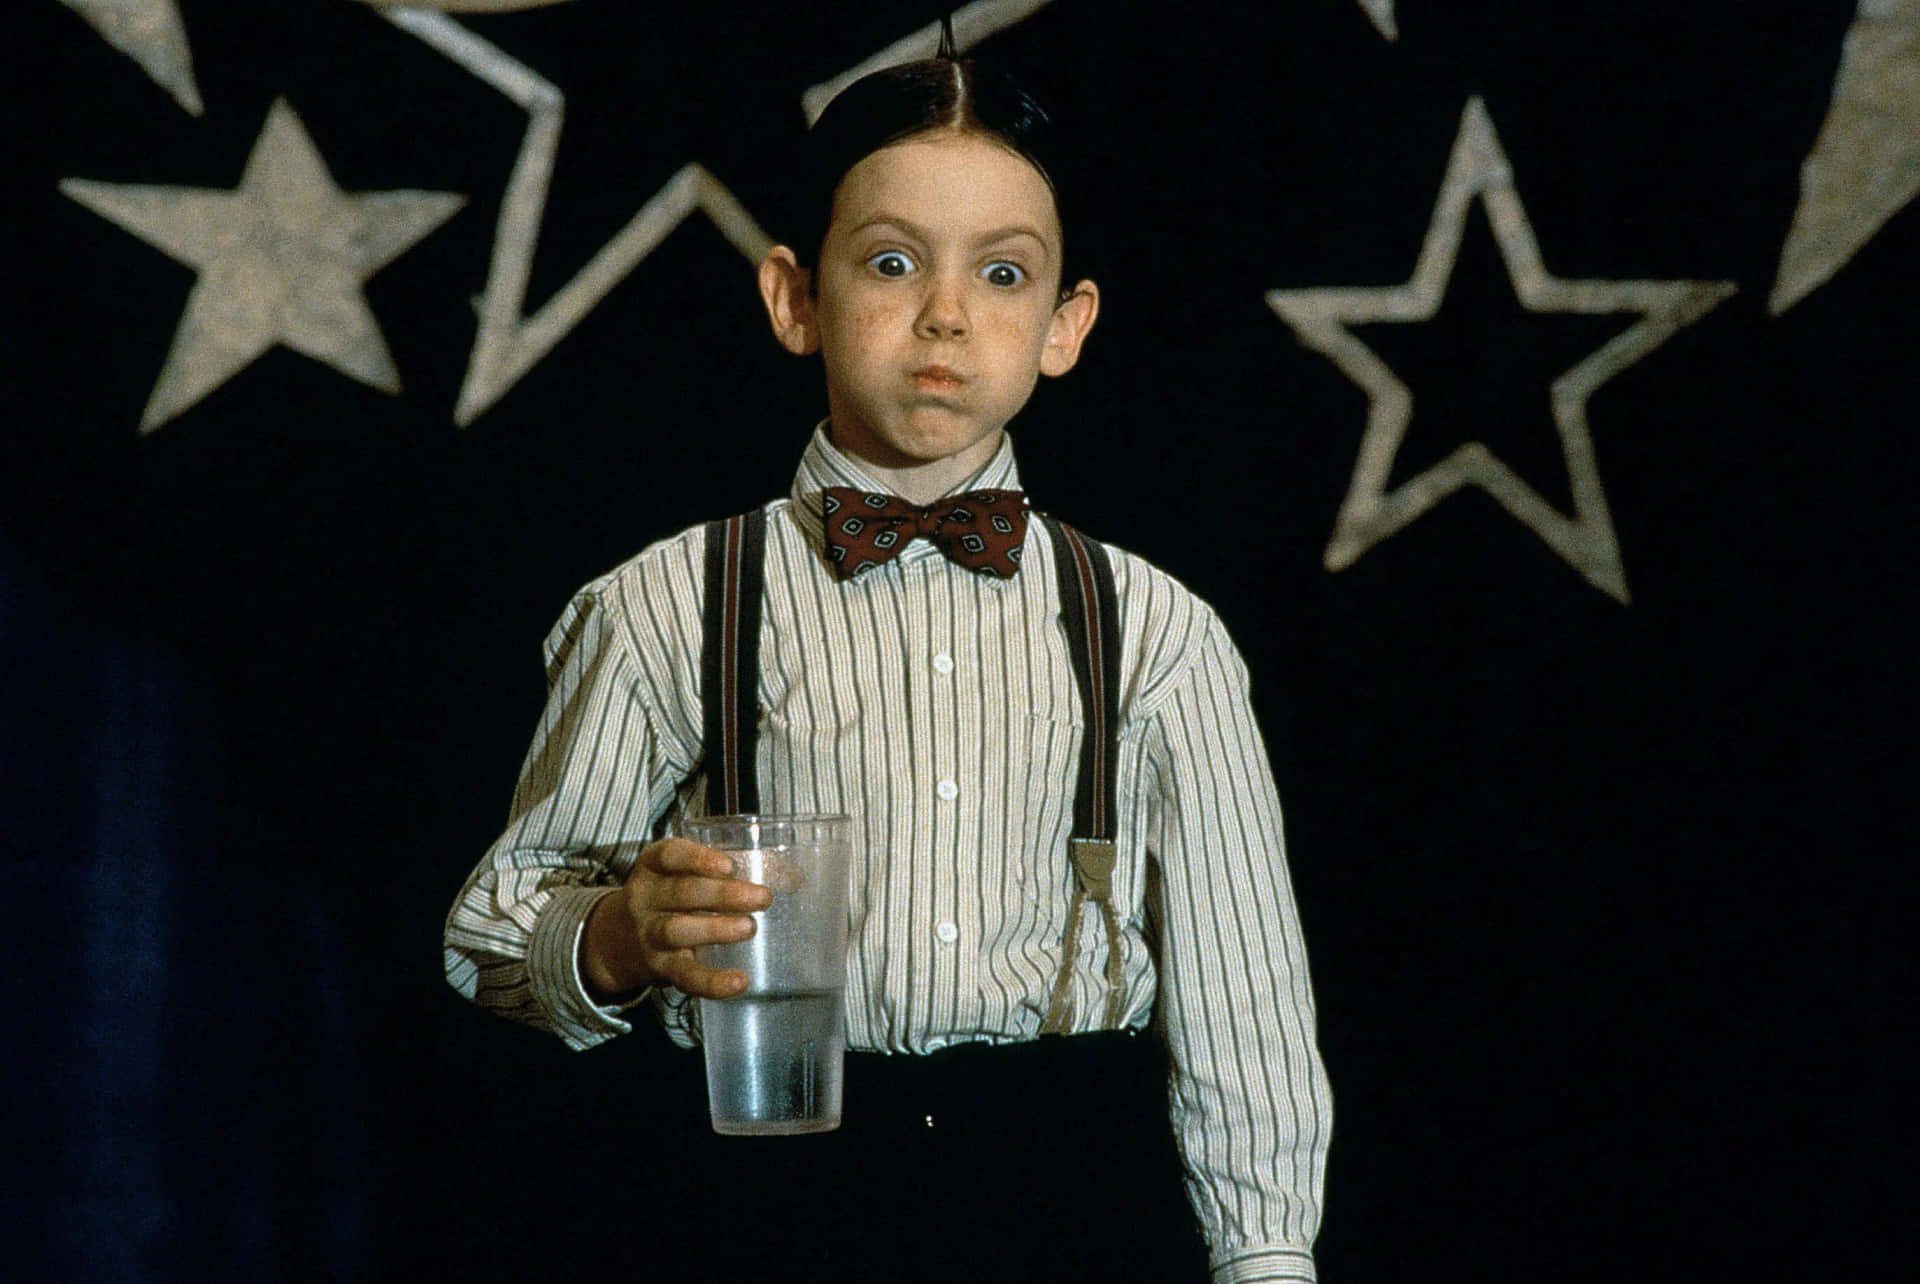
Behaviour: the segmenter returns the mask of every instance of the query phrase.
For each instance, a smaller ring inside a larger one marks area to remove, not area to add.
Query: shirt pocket
[[[1005,807],[1023,839],[1022,850],[1008,854],[1020,866],[1022,898],[1032,901],[1069,896],[1072,888],[1066,843],[1072,835],[1081,743],[1087,729],[1076,703],[1056,706],[1045,712],[1031,711],[1010,720]]]

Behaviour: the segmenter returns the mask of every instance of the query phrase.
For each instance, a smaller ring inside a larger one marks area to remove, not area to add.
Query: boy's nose
[[[925,338],[959,338],[967,332],[968,324],[964,302],[960,291],[951,285],[936,283],[930,287],[916,322],[916,330]]]

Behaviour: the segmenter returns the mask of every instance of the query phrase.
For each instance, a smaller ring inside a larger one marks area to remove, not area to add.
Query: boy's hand
[[[733,865],[728,856],[682,838],[668,838],[645,846],[620,891],[602,898],[588,917],[580,948],[580,973],[595,997],[627,995],[654,984],[669,984],[692,996],[727,998],[740,994],[748,984],[745,972],[705,968],[694,957],[695,946],[738,942],[754,935],[755,925],[748,913],[767,908],[772,896],[767,888],[732,877]]]

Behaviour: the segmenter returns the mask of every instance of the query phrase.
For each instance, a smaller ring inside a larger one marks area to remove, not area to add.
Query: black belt
[[[1153,1036],[1125,1031],[1109,1031],[1007,1044],[968,1043],[923,1055],[852,1052],[847,1053],[843,1128],[850,1132],[1003,1129],[1018,1117],[1084,1116],[1086,1105],[1097,1102],[1097,1114],[1123,1113],[1166,1129],[1166,1069],[1163,1051]]]

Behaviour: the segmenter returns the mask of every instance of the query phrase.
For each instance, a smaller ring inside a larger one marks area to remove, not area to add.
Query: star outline
[[[1328,571],[1339,572],[1465,486],[1478,486],[1598,589],[1626,605],[1632,600],[1591,438],[1586,403],[1601,386],[1736,293],[1735,283],[1722,281],[1567,279],[1549,273],[1514,181],[1513,171],[1482,98],[1469,98],[1411,278],[1398,286],[1269,289],[1265,300],[1304,346],[1323,354],[1369,396],[1367,419],[1354,469],[1322,560]],[[1538,313],[1603,315],[1637,311],[1641,318],[1550,382],[1549,401],[1570,483],[1574,514],[1561,513],[1480,441],[1464,442],[1442,460],[1392,489],[1388,480],[1413,415],[1414,393],[1348,325],[1425,322],[1437,315],[1456,266],[1472,201],[1481,200],[1515,295],[1525,310]]]

